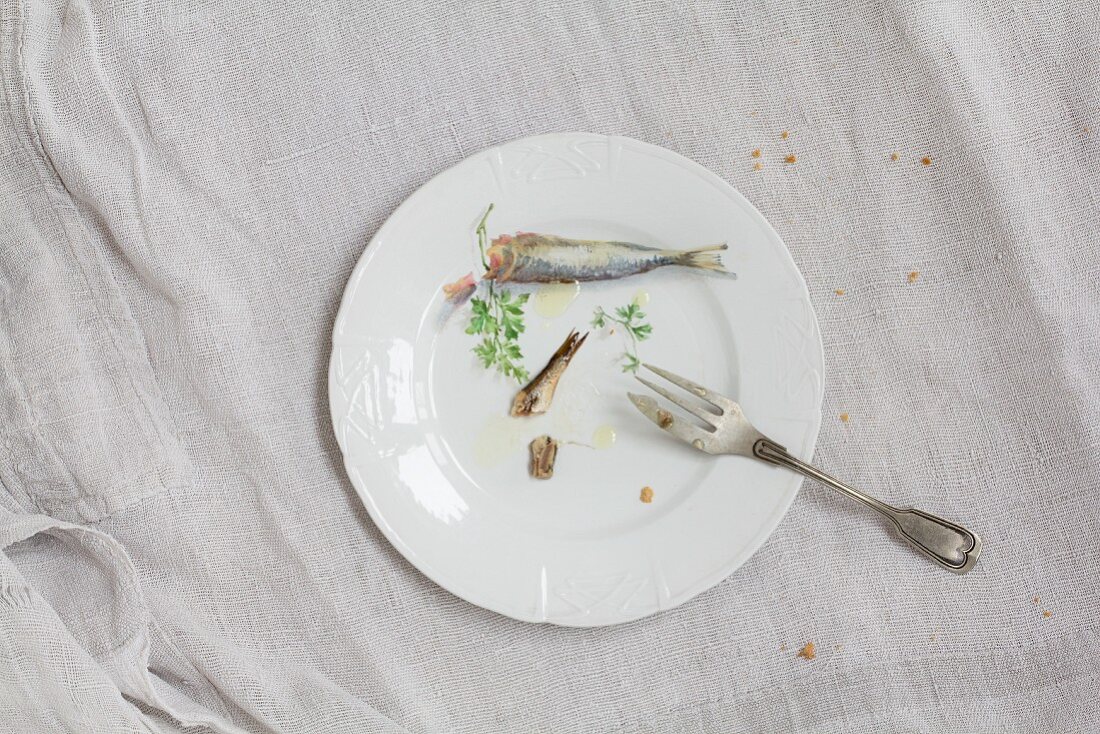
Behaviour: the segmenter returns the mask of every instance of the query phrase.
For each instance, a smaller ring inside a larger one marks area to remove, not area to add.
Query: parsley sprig
[[[479,335],[483,338],[472,350],[486,369],[495,368],[504,375],[524,384],[529,378],[529,374],[522,364],[523,355],[517,340],[519,335],[524,332],[524,307],[529,298],[529,294],[521,294],[514,297],[508,290],[497,286],[494,280],[489,280],[486,298],[471,298],[472,309],[470,322],[466,329],[466,334]],[[486,221],[494,207],[490,204],[476,230],[483,267],[488,271],[489,267],[485,254],[487,238]]]
[[[594,328],[603,328],[610,322],[620,325],[630,338],[623,356],[622,372],[636,373],[641,364],[637,354],[637,348],[638,342],[648,339],[652,332],[652,326],[645,322],[646,315],[635,301],[629,304],[615,309],[614,314],[608,313],[601,307],[596,307],[591,323]]]

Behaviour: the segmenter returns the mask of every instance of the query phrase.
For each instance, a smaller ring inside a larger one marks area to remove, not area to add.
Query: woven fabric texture
[[[1083,2],[595,2],[178,2],[0,1],[0,732],[622,732],[1094,732],[1100,730],[1100,573],[1100,10]],[[730,579],[678,609],[622,627],[582,630],[516,623],[455,598],[414,571],[371,523],[345,476],[327,413],[330,330],[346,280],[370,237],[397,205],[431,176],[482,148],[528,134],[575,130],[624,135],[668,147],[712,169],[747,196],[782,234],[808,283],[826,345],[826,399],[815,463],[883,497],[963,520],[986,538],[983,561],[965,578],[942,572],[890,537],[877,519],[822,487],[806,486],[772,539]],[[796,656],[812,640],[816,659]]]

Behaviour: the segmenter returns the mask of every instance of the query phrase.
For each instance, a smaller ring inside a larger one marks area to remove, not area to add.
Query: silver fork
[[[662,429],[704,452],[711,454],[733,454],[751,457],[796,471],[865,504],[888,518],[907,541],[946,569],[962,575],[973,568],[981,554],[982,542],[977,535],[959,525],[918,509],[899,509],[874,498],[836,479],[791,455],[784,447],[767,438],[750,424],[738,403],[691,381],[662,369],[646,364],[645,368],[712,406],[712,410],[639,376],[638,380],[657,393],[711,426],[714,430],[707,430],[674,415],[660,406],[652,397],[628,393],[629,398],[642,413]]]

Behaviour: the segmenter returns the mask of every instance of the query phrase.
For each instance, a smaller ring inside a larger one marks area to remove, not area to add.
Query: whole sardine
[[[669,250],[616,241],[578,240],[534,233],[518,233],[514,236],[503,235],[494,239],[487,253],[489,267],[483,277],[501,282],[541,283],[610,280],[646,272],[663,266],[674,265],[726,273],[717,252],[727,249],[726,243],[689,250]]]
[[[512,416],[521,416],[545,413],[550,406],[558,381],[576,352],[587,338],[587,333],[581,337],[574,329],[568,336],[543,369],[516,395],[510,412]]]

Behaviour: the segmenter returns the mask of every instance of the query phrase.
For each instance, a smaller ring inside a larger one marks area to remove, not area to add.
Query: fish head
[[[515,254],[511,244],[513,238],[507,235],[494,239],[486,254],[488,262],[488,269],[483,277],[487,279],[496,279],[510,270],[515,258]]]

